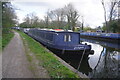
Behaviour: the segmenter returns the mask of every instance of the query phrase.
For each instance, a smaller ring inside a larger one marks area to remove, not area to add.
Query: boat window
[[[71,35],[67,34],[65,35],[64,36],[64,41],[66,42],[70,42],[71,40]]]

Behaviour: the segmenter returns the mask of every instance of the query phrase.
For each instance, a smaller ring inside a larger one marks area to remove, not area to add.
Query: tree
[[[37,24],[44,26],[44,28],[53,28],[68,29],[72,29],[74,32],[74,27],[76,26],[79,16],[78,12],[77,11],[73,6],[72,4],[68,4],[68,5],[62,8],[60,8],[53,10],[49,10],[47,11],[45,16],[44,17],[44,21],[39,19],[38,17],[33,14],[28,14],[24,19],[24,23],[21,25],[27,24],[30,28],[30,26],[35,27],[39,25]]]
[[[45,27],[47,27],[48,29],[49,25],[50,19],[52,19],[51,14],[48,9],[47,14],[45,17],[44,15]]]
[[[67,19],[69,28],[72,28],[70,29],[74,31],[75,30],[75,26],[78,18],[79,18],[79,15],[77,11],[73,6],[72,4],[67,4],[69,5],[65,6]]]
[[[24,17],[24,22],[19,25],[22,27],[30,27],[31,23],[30,25],[30,18],[28,14],[27,14],[25,18]]]
[[[9,31],[10,27],[16,26],[17,22],[17,17],[15,13],[14,9],[10,2],[2,2],[2,32],[3,34],[7,34],[11,31],[10,30]]]
[[[110,28],[109,29],[110,31],[114,33],[119,32],[120,32],[120,24],[118,23],[118,19],[114,20],[113,20],[108,23]]]
[[[77,11],[72,4],[67,4],[69,5],[64,6],[66,7],[60,8],[53,10],[47,12],[47,16],[45,18],[45,22],[46,22],[48,18],[50,22],[51,27],[52,26],[55,26],[57,28],[63,28],[70,29],[74,31],[75,29],[75,25],[76,27],[77,20],[79,17],[79,15]],[[67,20],[67,25],[66,23]]]
[[[57,8],[59,9],[52,10],[47,12],[47,17],[46,15],[45,20],[48,19],[49,19],[49,20],[51,24],[51,26],[57,26],[55,27],[60,28],[64,26],[64,23],[63,25],[65,18],[64,9],[62,8]]]
[[[22,24],[22,27],[24,25],[24,27],[39,27],[39,20],[40,22],[38,15],[37,17],[35,13],[30,13],[29,15],[28,13],[24,19],[24,24]]]
[[[17,17],[13,8],[10,2],[2,2],[2,24],[3,28],[6,27],[4,28],[11,27],[15,26],[15,25],[17,22]]]
[[[90,27],[84,27],[84,29],[83,29],[85,32],[90,31],[92,31],[92,28]]]
[[[107,22],[109,25],[109,32],[111,32],[115,33],[120,32],[120,26],[119,19],[114,19],[116,20],[113,20],[109,22]],[[103,23],[103,27],[102,28],[104,31],[107,30],[105,24],[106,23]]]
[[[2,26],[2,2],[0,0],[0,29]]]
[[[110,6],[109,11],[110,9],[109,16],[109,21],[112,21],[114,19],[113,16],[118,16],[114,14],[117,14],[117,0],[112,1],[114,0],[110,0]]]
[[[103,4],[104,13],[105,25],[107,30],[105,31],[107,32],[111,31],[109,29],[111,21],[116,18],[116,17],[118,13],[117,8],[116,10],[117,6],[117,0],[112,1],[114,0],[109,0],[109,3],[108,1],[109,4],[105,4],[108,3],[103,0],[101,0],[102,6]],[[108,23],[109,21],[109,25]],[[108,13],[107,14],[107,12],[108,12]]]
[[[59,8],[53,11],[55,15],[57,23],[57,25],[59,28],[65,26],[61,24],[65,21],[65,10],[63,8]]]

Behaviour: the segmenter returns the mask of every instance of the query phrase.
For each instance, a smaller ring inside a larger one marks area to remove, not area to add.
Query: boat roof
[[[58,29],[51,29],[41,28],[43,29],[39,28],[31,28],[28,30],[36,30],[47,31],[45,32],[49,31],[48,32],[61,33],[72,33],[81,34],[78,32],[73,32],[72,30],[68,30]]]
[[[72,30],[68,30],[58,29],[45,29],[47,28],[41,29],[40,28],[36,30],[50,31],[50,32],[63,33],[80,33],[78,32],[73,32]]]

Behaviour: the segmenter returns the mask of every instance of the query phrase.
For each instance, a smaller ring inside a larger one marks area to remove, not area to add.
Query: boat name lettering
[[[83,48],[85,47],[74,47],[74,50]]]

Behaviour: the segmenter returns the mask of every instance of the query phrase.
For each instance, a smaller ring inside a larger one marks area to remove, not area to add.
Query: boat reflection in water
[[[120,50],[120,45],[116,43],[115,45],[115,43],[111,43],[98,41],[85,39],[82,39],[80,40],[84,42],[82,43],[87,42],[88,44],[92,44],[93,49],[95,52],[93,56],[88,56],[90,57],[89,62],[90,67],[91,65],[92,71],[91,73],[90,71],[88,76],[91,78],[120,78],[119,75],[120,77],[119,73],[120,75],[119,71],[120,73],[119,69],[120,71],[119,67],[120,63],[119,64],[120,58],[120,53],[119,48]]]
[[[119,52],[115,51],[111,51],[106,48],[105,47],[100,55],[98,62],[94,69],[93,69],[91,74],[89,76],[93,78],[118,78],[119,77],[118,72],[119,68],[118,63],[119,65],[118,61],[119,63],[119,57],[118,59]]]
[[[87,42],[95,44],[99,44],[104,47],[107,47],[119,50],[120,49],[120,45],[117,41],[117,43],[112,43],[104,41],[101,41],[90,39],[81,38],[81,40],[80,38],[81,42]]]

